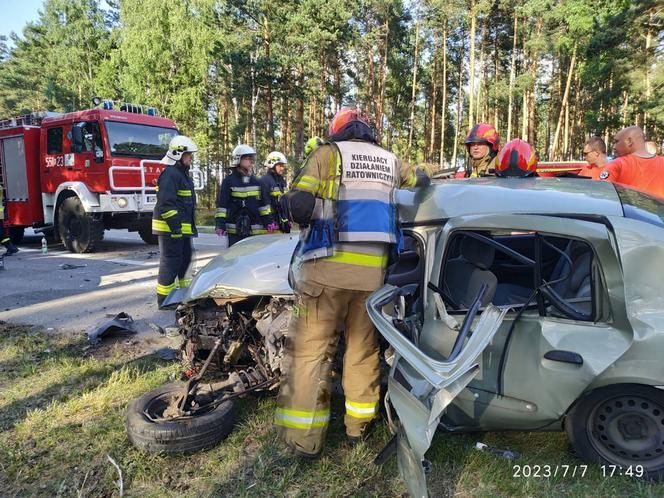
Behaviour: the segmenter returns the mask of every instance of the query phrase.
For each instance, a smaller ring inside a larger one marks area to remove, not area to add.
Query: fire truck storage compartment
[[[0,139],[2,152],[2,161],[4,168],[4,182],[5,196],[8,201],[27,201],[29,197],[25,153],[25,146],[23,136],[14,136]]]

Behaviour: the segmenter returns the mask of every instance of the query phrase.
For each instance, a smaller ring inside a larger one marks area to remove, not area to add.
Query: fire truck
[[[156,199],[156,182],[165,165],[160,163],[170,141],[178,132],[174,121],[157,115],[156,109],[139,105],[95,99],[96,108],[70,113],[36,112],[16,118],[0,120],[0,183],[5,190],[5,224],[13,241],[19,242],[26,227],[53,235],[55,240],[60,240],[69,251],[79,253],[93,252],[98,249],[106,229],[125,229],[137,232],[147,244],[156,244],[157,238],[151,232],[151,215]],[[192,170],[197,189],[203,188],[201,170]]]

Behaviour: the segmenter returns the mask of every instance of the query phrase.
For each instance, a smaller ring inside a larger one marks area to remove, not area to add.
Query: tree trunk
[[[294,151],[296,156],[300,161],[303,157],[304,135],[304,73],[303,69],[300,69],[300,73],[298,79],[298,84],[297,101],[295,121],[295,130],[296,134]]]
[[[273,102],[272,87],[272,80],[271,75],[268,75],[266,94],[266,101],[267,107],[266,111],[267,129],[267,137],[272,151],[276,148],[275,139]],[[267,16],[264,16],[264,28],[263,35],[266,60],[270,63],[271,53],[271,49],[269,28]]]
[[[455,132],[453,144],[452,167],[456,168],[457,167],[456,163],[459,138],[459,134],[461,126],[462,100],[463,100],[462,88],[463,84],[463,69],[461,65],[458,66],[459,74],[457,98],[457,113],[455,125]],[[460,60],[464,60],[464,46],[462,43],[461,49]]]
[[[442,98],[440,114],[441,114],[440,123],[440,141],[439,164],[441,169],[443,169],[445,161],[445,136],[446,120],[447,98],[447,21],[445,21],[445,25],[443,29],[443,59],[442,63],[443,67],[442,72]]]
[[[410,108],[409,131],[407,151],[406,156],[410,162],[411,157],[411,153],[413,133],[414,126],[415,104],[416,96],[417,74],[419,47],[419,21],[416,21],[416,27],[415,44],[413,69],[411,99]]]
[[[560,113],[559,115],[550,155],[552,159],[555,157],[558,152],[558,148],[561,128],[562,126],[566,108],[568,104],[569,92],[576,62],[576,43],[574,46],[572,58],[570,62],[565,89],[562,100]]]
[[[475,82],[475,46],[476,24],[476,17],[475,4],[474,0],[471,0],[470,5],[470,14],[471,18],[470,29],[470,48],[469,59],[470,63],[469,72],[469,100],[468,123],[469,130],[474,124],[474,104]]]
[[[510,75],[509,85],[508,104],[507,133],[504,141],[508,141],[511,139],[512,129],[513,102],[514,100],[513,96],[514,90],[516,71],[516,58],[517,44],[518,22],[518,17],[515,12],[514,19],[514,24],[513,41],[511,58]]]
[[[379,139],[382,135],[383,113],[384,107],[385,93],[387,74],[387,68],[389,41],[389,25],[386,19],[384,26],[385,33],[384,36],[384,41],[383,54],[381,58],[381,68],[380,72],[381,76],[380,85],[380,92],[376,112],[376,126]]]
[[[435,150],[436,120],[437,89],[437,79],[435,76],[437,73],[437,58],[435,53],[434,58],[434,69],[432,73],[432,86],[431,111],[429,145],[427,156],[428,158],[428,162],[432,162]]]

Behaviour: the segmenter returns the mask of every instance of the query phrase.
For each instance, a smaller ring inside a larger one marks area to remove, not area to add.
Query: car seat
[[[489,269],[493,264],[495,253],[494,247],[471,237],[463,236],[459,248],[459,256],[448,261],[445,267],[444,282],[444,290],[461,309],[469,308],[479,291],[482,285],[486,283],[489,287],[483,299],[482,307],[491,302],[496,291],[497,278]]]

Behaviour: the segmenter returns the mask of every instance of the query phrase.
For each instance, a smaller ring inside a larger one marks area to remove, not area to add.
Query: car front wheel
[[[580,458],[630,469],[638,477],[643,469],[643,475],[646,479],[658,481],[664,479],[664,393],[657,388],[636,384],[618,384],[594,390],[580,399],[568,414],[565,420],[565,427],[570,443]]]

